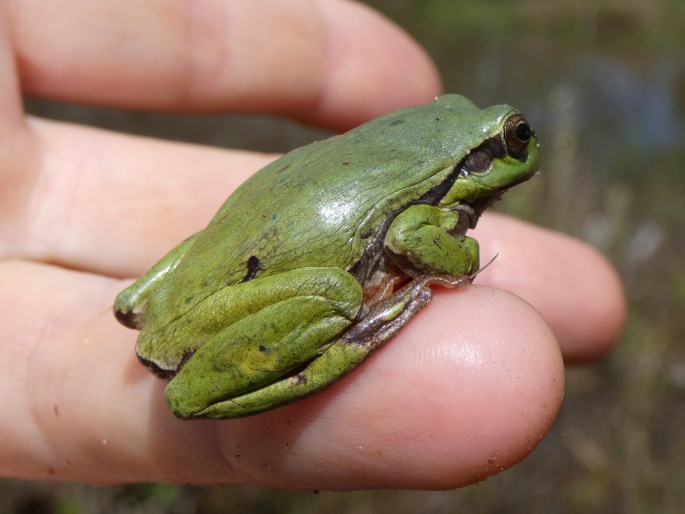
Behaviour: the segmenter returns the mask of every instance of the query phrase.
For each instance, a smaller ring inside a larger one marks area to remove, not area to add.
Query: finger
[[[455,291],[437,291],[430,306],[363,366],[322,394],[260,416],[219,422],[177,420],[166,411],[162,394],[163,383],[144,370],[133,356],[134,333],[116,325],[111,314],[111,299],[120,285],[117,281],[42,265],[5,262],[0,268],[0,305],[13,323],[1,325],[0,370],[0,401],[11,414],[0,421],[0,472],[3,476],[102,483],[153,481],[216,483],[246,482],[291,488],[344,489],[379,487],[450,488],[477,481],[506,468],[526,456],[549,429],[562,399],[563,367],[553,334],[536,311],[513,295],[485,287],[468,287]],[[47,302],[45,291],[61,291]]]
[[[0,256],[4,255],[3,249],[13,246],[14,241],[10,241],[10,236],[5,230],[7,224],[19,221],[14,214],[27,211],[26,201],[30,194],[34,178],[32,171],[38,167],[36,145],[25,123],[18,77],[15,66],[15,57],[12,53],[8,36],[8,22],[0,11],[0,161],[2,165],[0,169]]]
[[[112,280],[63,270],[53,267],[5,260],[0,265],[0,306],[5,310],[7,322],[0,329],[0,371],[4,379],[0,382],[0,397],[8,414],[0,422],[0,475],[7,477],[59,480],[72,479],[94,483],[124,483],[128,477],[149,480],[155,475],[153,462],[159,459],[163,466],[173,467],[173,458],[166,456],[148,437],[158,436],[149,427],[154,425],[156,415],[165,416],[160,404],[147,402],[156,385],[132,358],[132,334],[116,333],[111,311]],[[210,427],[199,424],[194,427],[179,424],[170,428],[164,439],[168,444],[176,436],[188,442],[188,454],[206,455],[214,453]],[[207,473],[217,473],[216,459],[207,458]],[[126,473],[125,466],[132,466],[133,473]]]
[[[475,287],[438,293],[429,307],[371,360],[326,393],[265,415],[227,435],[221,449],[228,458],[238,447],[268,464],[265,481],[295,473],[308,487],[322,487],[322,475],[331,474],[323,484],[324,489],[387,487],[417,489],[448,489],[479,481],[508,467],[525,457],[548,431],[559,407],[563,391],[563,366],[551,330],[530,307],[512,295],[497,290]],[[286,435],[278,434],[266,447],[250,435],[253,431],[267,439],[273,426],[287,426]]]
[[[23,124],[23,115],[21,97],[19,83],[15,66],[15,61],[8,36],[8,28],[7,20],[2,16],[0,16],[0,114],[0,141],[11,138],[17,128]],[[0,148],[0,157],[3,163],[7,162],[7,150],[12,147],[5,146]]]
[[[31,157],[26,170],[21,163],[2,169],[4,181],[9,170],[17,169],[15,187],[3,188],[9,201],[0,205],[0,255],[46,262],[109,275],[132,276],[140,274],[141,266],[150,265],[181,239],[204,227],[229,193],[253,171],[273,158],[245,152],[230,152],[204,147],[159,141],[61,123],[30,119],[29,129],[35,150],[15,158]]]
[[[492,284],[517,294],[537,308],[555,331],[567,363],[579,363],[595,360],[608,352],[619,338],[626,318],[626,305],[625,294],[619,277],[608,261],[589,245],[565,235],[530,225],[510,217],[491,213],[480,220],[474,235],[481,243],[481,254],[484,260],[497,254],[496,260],[477,277],[478,282]]]
[[[96,2],[85,0],[58,0],[47,3],[28,0],[9,3],[9,16],[23,84],[28,93],[63,100],[160,110],[229,111],[278,113],[337,128],[351,127],[374,116],[408,104],[425,102],[440,91],[439,75],[427,56],[402,30],[369,8],[354,2],[326,0],[293,0],[285,2],[254,0],[249,2],[208,0],[199,2],[115,0]]]

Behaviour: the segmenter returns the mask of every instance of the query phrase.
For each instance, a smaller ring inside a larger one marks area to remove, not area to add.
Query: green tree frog
[[[265,411],[313,394],[337,380],[389,340],[430,301],[432,284],[453,288],[470,282],[479,268],[478,242],[465,233],[475,226],[480,214],[509,188],[530,178],[538,169],[538,150],[535,134],[519,111],[505,104],[481,110],[463,96],[445,95],[426,105],[405,108],[373,120],[341,135],[293,150],[254,174],[228,198],[208,226],[176,247],[115,299],[115,315],[123,325],[141,330],[136,349],[140,361],[168,383],[165,392],[169,408],[179,418],[234,418]]]

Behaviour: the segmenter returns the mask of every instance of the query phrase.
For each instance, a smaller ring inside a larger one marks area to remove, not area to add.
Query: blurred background
[[[616,265],[626,285],[630,310],[627,328],[617,348],[604,360],[594,365],[568,369],[564,406],[550,434],[526,461],[480,484],[449,492],[373,491],[346,493],[283,492],[253,487],[199,487],[146,484],[102,489],[79,484],[58,484],[0,480],[0,513],[202,513],[225,512],[280,513],[435,513],[465,511],[473,513],[613,513],[680,513],[685,505],[685,315],[685,270],[683,263],[685,236],[685,3],[681,0],[530,0],[511,2],[500,0],[370,0],[366,3],[386,14],[413,35],[431,54],[443,74],[446,91],[463,93],[482,106],[505,102],[520,107],[540,137],[542,162],[540,176],[510,192],[496,208],[590,241]],[[27,108],[32,114],[164,138],[267,151],[285,151],[322,136],[321,132],[286,121],[259,117],[213,116],[198,117],[155,115],[66,105],[26,99]]]

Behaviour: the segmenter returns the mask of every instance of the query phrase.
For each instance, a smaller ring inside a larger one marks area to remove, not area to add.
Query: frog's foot
[[[346,331],[337,344],[353,345],[367,350],[366,355],[378,349],[391,339],[414,317],[429,303],[432,297],[431,285],[439,285],[449,288],[456,288],[461,285],[470,284],[477,272],[472,275],[463,275],[455,276],[439,274],[418,276],[388,298],[379,302],[371,307],[367,315],[359,322]]]

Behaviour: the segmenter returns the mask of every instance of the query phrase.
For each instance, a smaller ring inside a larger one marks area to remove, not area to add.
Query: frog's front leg
[[[198,305],[192,313],[195,320],[207,320],[198,329],[198,323],[180,319],[163,334],[141,332],[137,349],[142,360],[152,367],[172,354],[173,359],[184,364],[166,388],[167,401],[172,412],[182,418],[210,417],[219,418],[237,417],[269,409],[300,397],[298,389],[286,389],[270,395],[274,385],[295,374],[330,347],[356,318],[361,308],[363,293],[360,283],[350,274],[339,268],[312,267],[292,270],[255,279],[221,289]],[[243,408],[239,399],[253,391],[266,391],[248,408]],[[157,339],[179,340],[184,344],[173,348],[157,343]],[[198,348],[193,352],[187,353],[187,340],[198,341]]]
[[[469,224],[467,214],[456,209],[423,204],[409,206],[395,218],[389,228],[385,238],[386,251],[400,268],[412,277],[424,274],[443,274],[455,276],[474,274],[479,269],[479,246],[475,239],[463,235]]]

